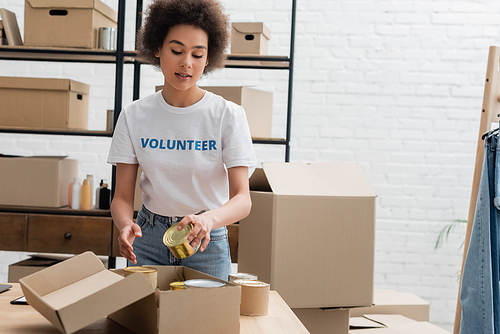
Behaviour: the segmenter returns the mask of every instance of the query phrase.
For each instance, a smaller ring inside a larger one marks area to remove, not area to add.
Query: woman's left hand
[[[204,251],[208,245],[210,241],[210,233],[214,224],[212,219],[202,214],[197,215],[188,215],[183,218],[179,223],[176,230],[181,230],[190,223],[194,226],[187,239],[190,243],[192,247],[196,247],[203,239],[203,244],[199,247],[200,253]]]

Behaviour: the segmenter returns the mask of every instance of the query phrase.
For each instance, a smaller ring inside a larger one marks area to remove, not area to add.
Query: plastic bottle
[[[80,179],[76,177],[75,177],[73,181],[72,192],[72,204],[71,208],[74,209],[80,209],[80,204],[81,190]]]
[[[72,181],[69,185],[68,194],[68,205],[71,210],[72,207],[72,195],[73,187],[73,183]]]
[[[92,174],[87,174],[87,179],[88,179],[90,183],[91,199],[91,209],[95,208],[95,193],[94,188],[95,190],[94,175]]]
[[[107,181],[103,179],[100,184],[99,191],[99,209],[109,210],[110,208],[110,189],[107,188],[108,184],[104,181]]]
[[[81,188],[81,209],[84,210],[90,210],[91,208],[91,203],[92,193],[91,188],[90,181],[88,178],[83,181],[83,184]]]

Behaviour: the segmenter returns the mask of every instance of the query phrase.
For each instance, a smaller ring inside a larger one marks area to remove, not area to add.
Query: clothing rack
[[[465,260],[466,258],[473,225],[477,199],[482,170],[482,166],[484,157],[483,134],[490,131],[492,123],[498,123],[500,111],[500,47],[494,46],[490,46],[489,51],[481,115],[479,129],[479,133],[477,143],[476,156],[474,168],[473,179],[469,208],[462,264],[460,275],[460,283],[458,293],[457,303],[453,334],[459,334],[462,309],[460,301],[460,290],[462,283],[462,278]]]

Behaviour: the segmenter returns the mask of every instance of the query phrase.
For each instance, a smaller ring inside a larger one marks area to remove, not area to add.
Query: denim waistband
[[[185,217],[183,216],[165,216],[154,213],[149,210],[143,205],[142,206],[141,210],[147,217],[149,222],[151,222],[154,220],[164,223],[172,224],[176,223],[180,221]],[[198,215],[203,213],[207,210],[203,210],[195,214]]]

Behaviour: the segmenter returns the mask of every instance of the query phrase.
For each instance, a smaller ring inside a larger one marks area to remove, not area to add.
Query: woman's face
[[[204,69],[207,64],[208,46],[208,36],[203,30],[194,26],[182,24],[171,27],[161,47],[156,55],[160,60],[160,64],[162,72],[165,78],[165,85],[180,91],[185,91],[197,86],[195,85],[203,73]]]

